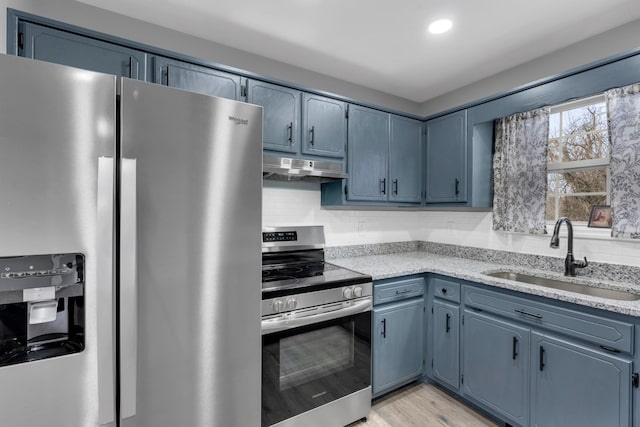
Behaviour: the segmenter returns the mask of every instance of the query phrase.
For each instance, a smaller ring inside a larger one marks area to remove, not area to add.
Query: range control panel
[[[262,232],[262,238],[263,242],[279,242],[298,241],[297,231],[274,231],[272,232]]]

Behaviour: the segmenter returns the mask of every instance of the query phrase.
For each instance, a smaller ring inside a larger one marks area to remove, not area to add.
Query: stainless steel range
[[[346,425],[367,416],[371,407],[371,331],[372,277],[324,262],[324,232],[322,226],[263,227],[262,244],[262,426],[293,427],[337,427]]]

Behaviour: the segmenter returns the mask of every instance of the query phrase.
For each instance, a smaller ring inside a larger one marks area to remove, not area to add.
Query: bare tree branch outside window
[[[552,221],[565,215],[575,221],[588,221],[592,205],[607,205],[609,200],[608,169],[610,147],[607,128],[606,107],[603,98],[598,98],[589,103],[579,102],[552,109],[550,117],[550,125],[548,151],[548,177],[546,219]]]

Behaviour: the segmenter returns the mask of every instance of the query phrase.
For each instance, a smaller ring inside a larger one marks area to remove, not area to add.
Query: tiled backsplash
[[[303,182],[291,183],[265,180],[263,192],[263,225],[324,225],[328,247],[385,243],[422,241],[537,255],[560,258],[564,258],[566,251],[566,238],[562,237],[559,250],[549,248],[550,236],[498,232],[492,231],[491,212],[442,211],[362,210],[325,210],[320,207],[320,184]],[[574,241],[574,255],[578,260],[586,256],[589,260],[607,263],[640,266],[640,242],[602,238],[576,237]]]

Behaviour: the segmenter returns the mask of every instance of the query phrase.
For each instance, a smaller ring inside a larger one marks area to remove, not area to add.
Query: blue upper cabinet
[[[467,201],[467,111],[463,110],[428,121],[426,125],[426,203],[458,203]]]
[[[389,200],[400,202],[420,203],[422,192],[422,122],[398,116],[390,115],[389,174],[390,187]]]
[[[341,101],[304,92],[302,100],[302,153],[327,157],[343,158],[345,153],[347,140],[347,104]]]
[[[359,201],[386,201],[389,190],[389,184],[387,176],[387,166],[389,139],[389,114],[369,108],[352,105],[350,109],[348,127],[348,172],[349,176],[348,183],[347,199]]]
[[[248,85],[247,99],[249,103],[263,106],[263,149],[289,153],[297,153],[299,148],[300,132],[299,124],[301,91],[258,81],[249,80]]]
[[[404,117],[369,108],[351,104],[348,108],[347,141],[347,170],[349,177],[344,187],[340,184],[332,183],[322,184],[322,206],[343,205],[389,205],[393,203],[404,206],[417,205],[421,203],[423,177],[422,179],[422,122]]]
[[[146,75],[147,54],[143,52],[76,34],[70,32],[62,31],[28,22],[19,22],[19,36],[18,55],[29,58],[66,65],[83,69],[137,79],[144,80]]]
[[[155,57],[154,77],[153,82],[160,84],[202,94],[236,100],[240,100],[241,92],[241,77],[236,75],[176,60],[160,57]]]

